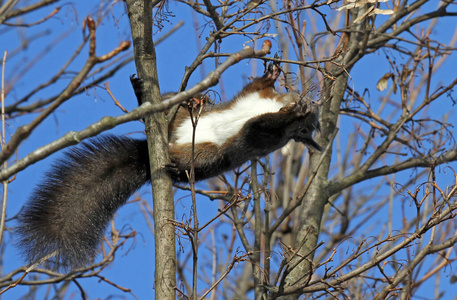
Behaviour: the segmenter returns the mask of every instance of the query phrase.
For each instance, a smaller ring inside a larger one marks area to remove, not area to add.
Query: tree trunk
[[[175,234],[173,225],[169,220],[174,220],[174,205],[171,179],[162,167],[169,162],[168,147],[168,126],[164,113],[157,113],[145,118],[150,160],[155,229],[154,233],[155,239],[155,279],[154,286],[156,299],[175,299],[176,277]],[[135,60],[138,76],[144,82],[143,101],[149,101],[153,103],[160,103],[161,97],[159,86],[154,45],[152,39],[152,2],[140,0],[126,0],[127,4],[134,47]]]

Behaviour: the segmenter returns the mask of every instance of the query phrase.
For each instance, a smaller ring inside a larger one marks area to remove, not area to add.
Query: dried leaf
[[[377,90],[382,91],[384,91],[387,87],[388,80],[390,79],[394,80],[394,75],[391,73],[386,73],[378,82],[376,86]]]

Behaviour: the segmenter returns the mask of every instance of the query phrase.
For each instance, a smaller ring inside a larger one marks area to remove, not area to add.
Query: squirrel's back
[[[107,224],[119,207],[123,205],[135,191],[150,180],[148,148],[147,141],[109,135],[89,140],[78,147],[74,147],[62,157],[46,175],[43,183],[38,186],[20,215],[18,231],[21,239],[19,245],[32,264],[47,260],[50,267],[72,269],[86,265],[93,260]],[[171,162],[165,166],[173,181],[188,182],[188,171],[193,167],[196,181],[213,177],[240,166],[248,160],[263,156],[283,146],[291,139],[301,142],[319,151],[320,147],[312,138],[313,131],[319,129],[318,108],[316,104],[295,93],[279,94],[273,86],[280,72],[278,66],[270,64],[265,74],[249,83],[231,102],[208,107],[200,117],[196,130],[196,141],[192,143],[193,129],[188,110],[180,109],[169,126],[170,138],[169,150]],[[141,88],[136,93],[137,97],[142,97]]]

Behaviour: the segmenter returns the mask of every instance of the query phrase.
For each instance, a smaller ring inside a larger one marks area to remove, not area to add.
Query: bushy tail
[[[18,233],[20,237],[19,247],[32,264],[55,253],[55,256],[48,261],[48,265],[55,269],[72,269],[86,265],[93,260],[107,225],[117,209],[139,188],[150,180],[147,141],[109,135],[105,135],[91,140],[66,152],[63,158],[59,159],[46,175],[44,180],[35,190],[19,217]]]

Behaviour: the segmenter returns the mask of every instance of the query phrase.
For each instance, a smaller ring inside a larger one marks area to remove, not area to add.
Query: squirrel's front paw
[[[168,174],[169,175],[173,178],[176,178],[180,176],[181,175],[181,171],[179,171],[179,170],[175,163],[169,163],[164,166],[163,167]]]
[[[180,176],[181,174],[181,172],[177,166],[177,164],[173,162],[170,162],[163,166],[163,167],[165,170],[170,176],[175,178]]]

